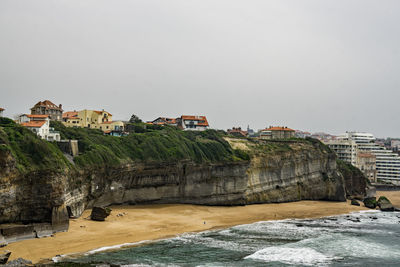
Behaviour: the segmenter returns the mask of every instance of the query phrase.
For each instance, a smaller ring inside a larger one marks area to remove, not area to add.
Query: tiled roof
[[[149,123],[154,124],[160,125],[169,124],[175,124],[177,123],[175,118],[168,118],[164,117],[160,117],[156,119]],[[156,121],[161,120],[158,122]]]
[[[263,130],[261,131],[291,131],[295,132],[296,131],[287,127],[271,127]]]
[[[182,115],[181,118],[183,120],[188,120],[199,121],[203,121],[199,123],[196,125],[201,126],[209,126],[207,119],[205,116],[198,116],[186,115]]]
[[[22,123],[21,125],[27,127],[39,128],[43,126],[46,122],[47,121],[42,121],[42,120],[40,121],[31,121],[26,123]]]
[[[38,106],[45,107],[47,109],[51,109],[62,110],[61,108],[50,101],[48,100],[43,100],[45,101],[40,101],[34,105],[34,107]]]
[[[41,118],[45,119],[51,116],[49,115],[43,115],[29,114],[24,114],[29,118]]]
[[[73,118],[77,118],[78,114],[78,112],[74,111],[67,111],[69,112],[65,112],[62,114],[62,118],[70,118],[68,119]]]
[[[100,115],[103,113],[108,113],[108,115],[112,116],[112,114],[106,111],[99,111],[95,110],[93,111]]]

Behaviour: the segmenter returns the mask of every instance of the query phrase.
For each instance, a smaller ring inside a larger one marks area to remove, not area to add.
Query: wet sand
[[[348,213],[367,209],[363,207],[352,206],[347,202],[303,201],[298,202],[273,204],[262,204],[233,207],[216,207],[178,204],[170,205],[147,205],[125,206],[113,206],[111,215],[103,222],[97,222],[86,219],[90,214],[89,210],[85,211],[80,218],[71,220],[69,231],[55,234],[54,237],[26,240],[10,244],[4,248],[12,252],[10,260],[21,257],[30,260],[34,263],[59,255],[81,253],[103,247],[149,240],[153,240],[171,237],[188,232],[195,232],[218,228],[225,228],[235,225],[252,223],[259,221],[293,218],[314,218]],[[391,199],[393,194],[385,192],[385,195]],[[400,196],[396,199],[400,202]]]

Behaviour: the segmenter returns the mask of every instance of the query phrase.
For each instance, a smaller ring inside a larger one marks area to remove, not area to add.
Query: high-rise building
[[[389,181],[397,183],[400,183],[400,156],[392,151],[376,143],[373,134],[356,132],[348,132],[338,137],[337,140],[332,142],[327,142],[327,145],[333,149],[338,154],[338,158],[346,161],[360,168],[357,164],[357,155],[360,153],[368,153],[375,156],[376,164],[376,180]],[[344,155],[340,155],[341,151],[336,141],[347,145],[346,156],[350,150],[348,147],[353,147],[354,142],[356,144],[355,157],[352,157],[355,155],[345,157]],[[364,172],[369,177],[374,170],[369,167],[367,169],[368,175]],[[372,165],[371,160],[359,160],[359,162],[369,162],[365,164]]]

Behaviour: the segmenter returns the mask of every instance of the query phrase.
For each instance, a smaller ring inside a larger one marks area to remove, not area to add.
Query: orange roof
[[[42,106],[46,108],[47,109],[51,109],[62,110],[61,107],[60,107],[56,105],[50,101],[48,100],[43,100],[45,101],[40,101],[34,105],[34,107],[38,106]]]
[[[112,116],[112,114],[108,112],[103,110],[104,111],[99,111],[95,110],[93,111],[101,115],[103,113],[108,113],[108,115]]]
[[[50,117],[50,115],[43,115],[29,114],[24,114],[29,118],[42,118],[44,119]]]
[[[275,126],[277,127],[272,127],[262,130],[263,131],[291,131],[295,132],[296,131],[287,127],[279,127]]]
[[[160,117],[156,119],[149,123],[159,125],[172,124],[176,124],[176,120],[177,119],[173,118]],[[160,122],[156,122],[157,120],[161,120]]]
[[[29,122],[20,124],[23,126],[28,127],[30,127],[39,128],[43,126],[46,122],[47,121],[31,121]]]
[[[202,126],[209,126],[207,119],[205,116],[198,116],[186,115],[182,115],[181,118],[183,120],[189,120],[200,121],[204,121],[202,122],[197,124],[197,125]]]
[[[71,118],[76,117],[78,116],[78,112],[74,111],[67,111],[69,112],[65,112],[62,114],[62,118]]]
[[[108,121],[106,122],[102,122],[102,124],[112,124],[114,122],[112,121]]]
[[[4,111],[5,109],[4,108],[0,108],[0,111]]]

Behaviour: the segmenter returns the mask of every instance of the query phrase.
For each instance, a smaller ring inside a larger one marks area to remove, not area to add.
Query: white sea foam
[[[57,255],[57,256],[52,258],[52,261],[57,263],[58,262],[62,261],[63,258],[72,258],[83,255],[86,256],[97,253],[120,249],[122,248],[135,246],[137,245],[149,243],[153,242],[155,241],[148,240],[144,240],[142,241],[131,243],[125,243],[112,246],[107,246],[94,249],[84,253],[65,254],[61,255]]]
[[[311,266],[317,265],[319,266],[327,264],[336,258],[334,258],[323,254],[313,249],[309,248],[294,248],[278,246],[274,246],[276,247],[271,247],[260,250],[251,255],[244,258],[249,259],[259,260],[267,262],[280,262],[288,264],[299,264]]]
[[[142,241],[131,243],[125,243],[112,246],[108,246],[102,247],[92,250],[89,251],[84,254],[86,256],[88,255],[97,253],[107,251],[119,249],[126,247],[130,247],[142,244],[153,242],[153,241],[148,240],[144,240]]]
[[[233,241],[229,241],[219,240],[212,237],[205,236],[202,234],[192,234],[188,235],[189,234],[181,236],[180,236],[176,238],[170,239],[169,242],[177,242],[175,241],[181,242],[185,244],[189,244],[189,243],[197,245],[201,245],[206,247],[213,248],[223,249],[233,251],[254,251],[254,249],[258,249],[248,244],[244,244],[240,243],[237,239]]]

